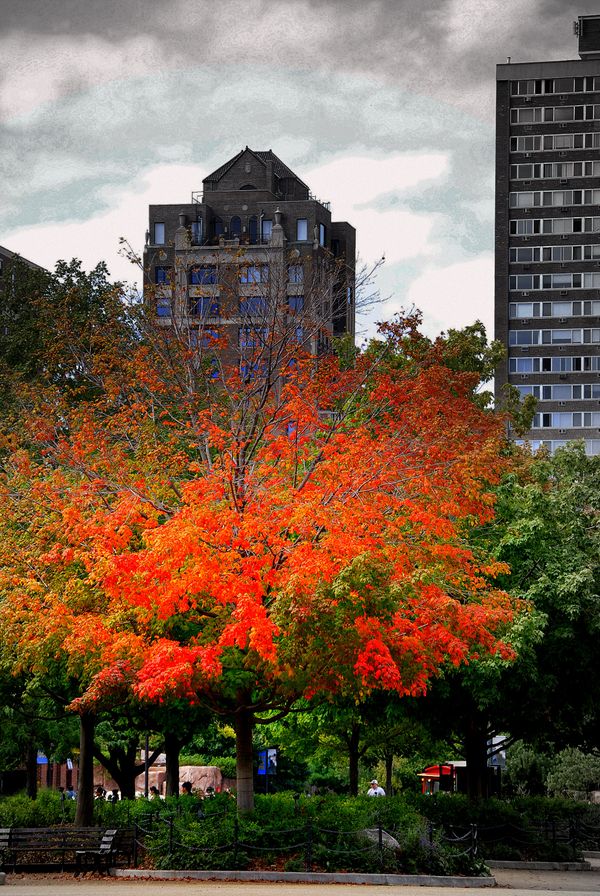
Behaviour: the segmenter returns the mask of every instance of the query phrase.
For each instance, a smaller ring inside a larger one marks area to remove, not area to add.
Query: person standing
[[[374,778],[370,783],[369,791],[368,789],[367,794],[368,796],[377,797],[386,795],[384,789],[378,785],[378,781]]]

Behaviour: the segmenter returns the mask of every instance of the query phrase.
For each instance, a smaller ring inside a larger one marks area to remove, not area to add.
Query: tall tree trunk
[[[181,742],[176,736],[169,732],[164,734],[164,742],[166,761],[166,779],[165,784],[166,796],[177,796],[179,792],[179,759],[181,748]]]
[[[394,757],[392,753],[385,753],[385,763],[386,783],[385,787],[387,796],[393,796],[392,790],[393,790],[392,784],[393,762]]]
[[[482,717],[478,714],[474,714],[468,721],[465,740],[465,757],[467,764],[467,791],[469,799],[474,800],[488,797],[487,743],[487,725]]]
[[[35,800],[37,797],[37,754],[38,752],[34,742],[31,742],[27,749],[26,764],[26,790],[28,798]]]
[[[251,813],[254,809],[253,766],[253,713],[242,708],[235,717],[236,751],[236,769],[237,805],[239,813]]]
[[[91,826],[93,822],[93,752],[95,721],[95,716],[90,713],[81,713],[80,718],[80,747],[77,801],[75,820],[75,826]]]
[[[349,780],[350,796],[358,796],[359,772],[359,764],[360,752],[359,752],[361,728],[359,724],[353,723],[351,729],[350,734],[347,740],[349,765]]]

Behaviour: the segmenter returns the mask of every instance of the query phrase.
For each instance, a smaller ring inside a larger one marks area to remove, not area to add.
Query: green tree
[[[600,790],[600,754],[585,753],[573,747],[568,747],[561,751],[555,756],[546,782],[549,793],[558,796],[570,796],[583,793],[587,794],[592,790]]]
[[[582,443],[560,449],[554,457],[515,454],[515,468],[498,489],[495,519],[476,532],[473,540],[510,566],[510,572],[499,578],[504,588],[526,601],[527,610],[514,621],[509,639],[517,652],[517,661],[509,664],[497,657],[477,660],[464,669],[452,671],[436,683],[422,708],[443,730],[457,732],[469,767],[469,789],[472,797],[487,795],[487,744],[493,734],[507,734],[512,739],[522,739],[539,751],[553,751],[572,745],[591,752],[600,745],[600,681],[597,675],[597,647],[600,630],[600,457],[586,457]]]

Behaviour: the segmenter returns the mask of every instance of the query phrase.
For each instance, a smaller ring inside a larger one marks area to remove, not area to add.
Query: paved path
[[[338,885],[326,884],[239,883],[195,881],[126,880],[103,877],[88,877],[76,879],[70,874],[24,875],[8,874],[3,896],[44,896],[58,896],[60,888],[65,891],[62,896],[134,896],[205,896],[386,896],[392,888],[402,896],[490,896],[495,891],[488,888],[453,888],[409,886],[395,887]],[[562,896],[578,896],[582,893],[600,893],[600,871],[576,872],[505,870],[497,870],[494,875],[498,883],[497,894],[499,889],[505,890],[504,896],[536,896],[558,893]]]

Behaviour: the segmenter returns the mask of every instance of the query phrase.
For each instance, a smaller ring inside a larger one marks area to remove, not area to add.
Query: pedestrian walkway
[[[388,888],[374,885],[281,883],[265,882],[240,882],[142,879],[130,880],[94,876],[76,879],[71,874],[42,874],[20,875],[8,874],[6,880],[6,896],[32,896],[102,896],[108,892],[112,896],[203,896],[385,896],[391,888],[401,896],[490,896],[495,891],[490,888],[404,885]],[[505,896],[541,896],[555,894],[562,896],[578,896],[582,893],[600,893],[600,870],[577,872],[510,870],[495,871],[497,884],[496,893],[500,896],[499,890],[504,891]]]

